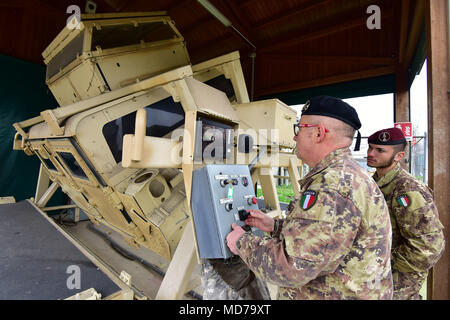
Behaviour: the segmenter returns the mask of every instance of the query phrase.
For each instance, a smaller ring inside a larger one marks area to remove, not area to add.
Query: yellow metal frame
[[[252,169],[252,180],[261,184],[266,203],[271,210],[268,214],[272,216],[282,215],[272,170],[274,166],[287,167],[295,195],[299,196],[299,162],[295,155],[278,149],[282,147],[293,148],[295,144],[289,138],[291,126],[286,125],[297,120],[295,111],[277,100],[250,103],[240,62],[239,52],[233,52],[190,67],[183,37],[163,11],[151,14],[138,13],[83,15],[80,29],[70,30],[66,27],[42,53],[47,64],[72,40],[82,32],[84,33],[82,54],[66,67],[46,81],[50,85],[66,75],[68,71],[76,75],[77,82],[88,74],[100,84],[101,76],[97,71],[94,64],[112,56],[131,55],[158,48],[167,48],[176,45],[186,52],[187,65],[171,70],[159,70],[157,75],[141,74],[132,79],[133,83],[120,78],[120,88],[112,88],[111,93],[98,88],[90,93],[95,96],[51,110],[44,110],[40,116],[12,125],[17,131],[13,145],[15,150],[24,150],[28,155],[34,152],[44,159],[49,158],[57,168],[58,174],[42,163],[35,198],[37,206],[46,211],[46,204],[60,183],[66,193],[85,193],[90,197],[88,201],[83,200],[78,205],[87,207],[91,221],[104,224],[123,235],[132,246],[149,246],[148,241],[165,242],[166,247],[154,247],[160,255],[172,261],[157,295],[157,299],[179,299],[185,294],[193,268],[200,261],[191,210],[192,172],[205,164],[194,162],[196,120],[200,116],[227,123],[235,130],[253,128],[287,128],[280,141],[262,133],[255,133],[254,139],[258,143],[243,159],[234,148],[233,162],[247,164],[258,156],[262,156]],[[137,178],[140,168],[175,168],[183,170],[169,184],[183,181],[186,195],[186,209],[191,219],[185,225],[174,253],[165,237],[167,230],[161,231],[144,213],[133,196],[117,189],[122,180]],[[104,49],[90,47],[93,29],[111,25],[143,23],[161,21],[170,25],[176,35],[175,39]],[[184,131],[186,137],[181,141],[145,136],[146,118],[144,107],[154,99],[171,96],[175,102],[180,102],[185,114]],[[106,145],[106,140],[100,132],[99,123],[104,124],[130,112],[137,111],[135,133],[124,136],[122,166],[131,169],[122,175],[122,171],[107,171],[112,156],[95,154],[99,144]],[[225,94],[202,83],[219,75],[223,75],[231,81],[236,98],[230,102]],[[73,176],[70,169],[57,152],[69,152],[76,160],[88,178],[87,180]],[[68,138],[73,137],[82,149],[87,160],[91,162],[97,170],[96,174],[106,181],[107,187],[103,186]],[[116,215],[121,208],[127,208],[131,222],[114,224],[120,220]],[[258,112],[270,112],[275,115],[271,121],[253,120]],[[167,160],[168,153],[174,150],[178,153],[180,162]],[[95,138],[80,137],[80,130],[92,134]],[[101,214],[101,209],[111,208],[112,215]],[[86,292],[86,297],[98,297],[94,291]],[[44,149],[47,144],[51,147],[51,153],[45,154]],[[75,93],[80,97],[75,86],[71,84]],[[62,140],[45,140],[58,137]],[[147,231],[149,227],[154,229],[153,233]]]

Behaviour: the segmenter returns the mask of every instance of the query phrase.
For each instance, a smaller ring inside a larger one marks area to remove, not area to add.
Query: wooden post
[[[399,65],[397,69],[396,76],[395,112],[395,122],[410,122],[410,106],[409,91],[408,74],[407,70],[403,65]],[[400,163],[404,169],[410,172],[410,145],[409,143],[405,151],[406,155]]]
[[[450,258],[449,244],[450,214],[449,198],[450,190],[450,156],[449,131],[450,119],[449,112],[450,108],[449,93],[449,55],[448,0],[426,0],[426,15],[427,51],[428,86],[428,110],[429,144],[428,148],[429,154],[429,171],[428,178],[430,187],[434,190],[434,197],[444,229],[444,233],[446,240],[446,248],[441,258],[430,273],[428,280],[428,299],[448,300],[450,296],[450,284],[449,280]]]
[[[396,97],[395,95],[396,102],[395,106],[396,110],[395,115],[395,122],[408,122],[410,119],[410,110],[408,78],[408,74],[406,69],[402,67],[398,67],[396,75]]]

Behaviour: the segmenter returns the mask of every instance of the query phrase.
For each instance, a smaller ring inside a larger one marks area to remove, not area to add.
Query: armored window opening
[[[98,183],[105,187],[107,185],[106,183],[98,172],[96,168],[92,165],[91,161],[86,156],[78,144],[73,138],[69,138],[69,140],[76,151],[78,155],[82,160],[84,163],[95,177]]]
[[[172,97],[169,97],[146,107],[147,115],[146,136],[163,137],[172,131],[184,124],[185,118],[184,110],[179,102],[174,102]],[[136,112],[134,112],[105,124],[102,130],[103,134],[114,157],[116,163],[122,162],[122,152],[123,136],[126,134],[134,134],[135,128]]]
[[[57,152],[58,154],[67,166],[71,172],[73,176],[81,179],[88,180],[90,180],[89,179],[86,174],[77,161],[74,156],[74,155],[68,152]]]
[[[148,43],[172,39],[178,36],[177,35],[168,23],[164,23],[163,21],[156,21],[158,22],[140,23],[136,26],[132,24],[115,25],[107,26],[102,26],[100,30],[96,28],[93,29],[92,38],[92,50],[95,50],[97,46],[101,47],[103,50],[111,48],[140,44],[142,41]]]
[[[227,124],[218,122],[204,117],[198,117],[196,123],[194,160],[197,162],[207,161],[208,162],[223,163],[223,160],[231,158],[232,149],[229,147],[233,144],[232,131],[232,126]]]
[[[51,160],[43,158],[41,154],[39,153],[37,153],[37,155],[40,160],[48,170],[51,170],[57,172],[59,171],[57,169]]]
[[[57,54],[54,56],[47,66],[47,72],[46,76],[47,80],[49,79],[67,66],[77,58],[77,56],[82,54],[83,50],[84,31],[78,35],[67,45]]]
[[[68,170],[66,169],[65,169],[61,162],[60,161],[57,157],[54,157],[55,162],[59,165],[60,170],[57,172],[59,172],[64,175],[67,175],[66,171]]]
[[[48,169],[53,171],[57,171],[56,167],[54,165],[50,159],[42,159],[47,168]]]
[[[236,100],[235,93],[231,80],[226,78],[224,75],[220,75],[205,82],[205,84],[206,84],[212,87],[225,93],[227,97],[230,101]]]

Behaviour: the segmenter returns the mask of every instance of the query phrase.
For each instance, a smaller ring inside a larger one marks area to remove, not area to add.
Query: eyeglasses
[[[294,131],[294,135],[297,136],[299,132],[301,127],[309,128],[310,127],[320,127],[320,125],[304,124],[294,124],[293,127]],[[329,130],[325,128],[325,132],[328,133],[329,131]]]

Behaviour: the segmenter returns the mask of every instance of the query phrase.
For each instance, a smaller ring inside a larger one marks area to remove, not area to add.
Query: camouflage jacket
[[[351,151],[346,148],[337,150],[328,155],[318,164],[300,181],[302,196],[295,204],[285,220],[279,220],[279,232],[275,232],[272,237],[258,237],[246,232],[238,241],[239,254],[257,277],[279,286],[278,299],[392,299],[392,279],[390,259],[391,241],[391,228],[388,209],[382,194],[373,179],[351,157]]]
[[[434,206],[432,191],[423,183],[415,178],[398,165],[380,179],[375,172],[374,178],[383,193],[389,208],[393,233],[392,248],[392,268],[394,283],[394,299],[416,299],[420,298],[418,294],[423,282],[427,275],[427,270],[433,266],[442,255],[445,243],[442,226],[435,204]]]

